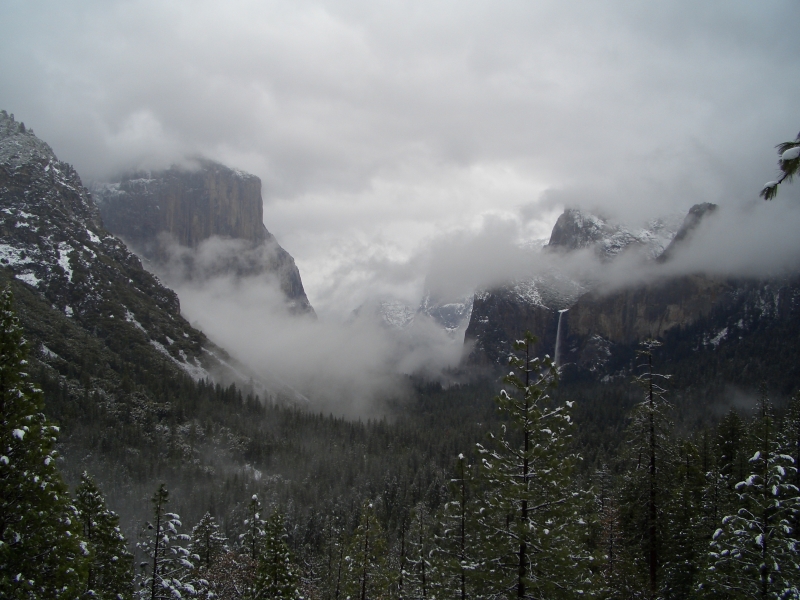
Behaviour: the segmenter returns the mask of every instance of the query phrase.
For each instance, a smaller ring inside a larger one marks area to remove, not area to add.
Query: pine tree
[[[328,516],[325,523],[321,542],[322,546],[314,562],[314,569],[323,600],[338,600],[342,595],[344,560],[345,556],[344,552],[345,548],[342,528],[336,516]]]
[[[442,533],[435,539],[436,576],[433,582],[434,588],[440,597],[465,599],[474,595],[475,585],[475,577],[479,569],[478,554],[480,542],[477,536],[476,525],[474,517],[478,510],[477,505],[470,493],[471,468],[464,454],[459,454],[455,476],[450,481],[450,499],[444,506],[439,518],[442,524]]]
[[[247,517],[244,522],[245,532],[239,536],[240,548],[241,552],[247,555],[255,563],[259,558],[262,552],[266,534],[266,521],[261,518],[262,506],[255,493],[252,497],[247,509]]]
[[[796,140],[779,144],[777,147],[779,157],[779,166],[781,173],[777,180],[769,182],[765,185],[760,194],[766,200],[772,200],[777,194],[778,187],[784,180],[791,181],[800,169],[800,134],[798,134]]]
[[[698,574],[706,552],[708,543],[703,526],[702,511],[703,493],[706,481],[701,468],[699,452],[691,442],[685,440],[679,449],[679,455],[672,473],[672,493],[668,498],[668,503],[666,507],[667,534],[664,544],[662,597],[666,599],[687,599],[697,586]]]
[[[83,576],[89,552],[85,542],[79,539],[78,522],[75,508],[71,505],[67,489],[56,467],[57,454],[54,449],[58,429],[48,421],[42,412],[42,393],[28,382],[26,372],[26,350],[21,327],[13,311],[11,292],[7,289],[0,294],[0,598],[71,598],[83,593]]]
[[[189,551],[196,566],[201,572],[209,569],[218,557],[227,551],[227,539],[219,530],[219,526],[213,516],[207,512],[193,529],[190,535]]]
[[[656,598],[661,580],[662,548],[666,534],[665,512],[671,488],[669,477],[672,467],[672,427],[669,418],[670,405],[665,398],[666,390],[658,383],[671,377],[653,371],[653,351],[662,344],[654,340],[645,340],[637,354],[645,360],[643,374],[635,377],[635,383],[644,390],[644,399],[634,408],[628,433],[626,462],[628,466],[622,481],[621,514],[627,544],[638,549],[637,554],[645,558],[642,562],[646,565],[646,574],[643,578],[648,589],[650,598]]]
[[[748,471],[747,452],[745,445],[745,425],[738,413],[731,410],[722,420],[717,428],[716,449],[716,455],[719,472],[728,483],[729,488],[733,490],[735,484],[744,479]]]
[[[401,565],[404,580],[403,593],[398,596],[402,598],[414,598],[423,600],[431,597],[432,586],[431,585],[433,565],[430,557],[433,545],[433,524],[431,516],[424,503],[419,503],[412,512],[410,526],[404,536],[407,550],[405,564]]]
[[[608,469],[605,465],[597,473],[597,488],[596,501],[599,524],[599,531],[598,542],[600,559],[598,565],[600,580],[600,597],[623,598],[635,597],[638,586],[631,568],[633,563],[624,541],[617,499],[614,493],[614,481]]]
[[[572,424],[568,410],[572,404],[554,406],[548,392],[556,383],[556,370],[549,356],[542,360],[530,356],[536,340],[528,331],[523,340],[515,342],[514,347],[521,356],[512,356],[510,362],[514,370],[503,380],[521,396],[515,397],[504,389],[496,400],[499,408],[518,432],[514,438],[504,430],[493,451],[478,446],[483,458],[486,492],[479,521],[485,533],[484,555],[481,568],[486,579],[487,595],[493,597],[514,596],[520,598],[554,598],[569,593],[591,595],[593,583],[589,567],[590,558],[585,545],[587,530],[581,504],[582,496],[571,480],[571,472],[579,457],[567,451],[568,431]]]
[[[345,560],[345,595],[352,599],[366,600],[387,597],[390,582],[386,567],[387,552],[386,543],[382,527],[376,517],[374,504],[370,501],[366,501],[362,506],[359,524],[353,534]]]
[[[774,424],[771,407],[766,395],[762,390],[757,409],[757,416],[750,429],[752,446],[756,449],[749,461],[750,473],[744,480],[736,484],[739,508],[735,513],[723,517],[722,526],[714,533],[712,550],[710,554],[711,564],[708,581],[702,586],[729,597],[784,599],[800,597],[800,544],[790,522],[798,515],[798,488],[791,482],[796,472],[793,458],[785,452],[785,442]]]
[[[277,509],[267,522],[265,539],[262,553],[260,557],[254,587],[253,600],[282,599],[296,599],[301,597],[298,587],[299,577],[299,572],[292,559],[287,542],[283,516]]]
[[[188,559],[190,553],[181,543],[189,540],[189,536],[178,532],[181,525],[179,514],[165,512],[170,493],[162,483],[152,498],[153,510],[153,522],[146,525],[143,541],[137,544],[139,550],[150,559],[146,562],[141,563],[142,572],[139,577],[139,598],[153,600],[181,597],[182,593],[194,594],[196,590],[188,578],[194,567]]]
[[[83,472],[81,482],[76,490],[76,505],[84,539],[88,544],[90,556],[86,588],[88,594],[106,600],[130,598],[133,593],[133,557],[128,550],[126,540],[119,527],[119,518],[115,513],[107,509],[104,497],[88,473]]]
[[[219,526],[213,517],[207,511],[190,533],[189,554],[190,560],[194,565],[194,585],[197,595],[203,597],[214,597],[215,595],[212,589],[209,574],[216,561],[227,551],[226,537],[220,533]]]
[[[797,468],[791,482],[800,489],[800,393],[796,393],[791,400],[786,415],[784,428],[785,452],[792,457],[794,464]]]

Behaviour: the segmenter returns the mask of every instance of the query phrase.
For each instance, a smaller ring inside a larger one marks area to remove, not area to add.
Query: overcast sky
[[[188,154],[203,154],[262,178],[266,226],[296,259],[311,302],[320,314],[347,314],[370,292],[389,293],[416,301],[436,250],[455,249],[466,265],[479,260],[485,269],[512,259],[517,241],[545,237],[565,205],[600,207],[631,222],[708,201],[739,208],[752,201],[776,170],[775,144],[795,137],[800,127],[800,3],[795,0],[628,2],[501,1],[399,2],[213,1],[3,1],[0,5],[0,106],[27,123],[87,180],[102,179],[124,168],[165,166]],[[780,193],[766,222],[782,222],[779,215],[800,197],[797,182]]]

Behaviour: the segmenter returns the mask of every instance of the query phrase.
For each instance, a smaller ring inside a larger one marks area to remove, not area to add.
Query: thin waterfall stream
[[[557,334],[555,347],[554,354],[554,363],[556,367],[559,367],[560,362],[559,361],[561,341],[562,329],[562,322],[563,316],[569,309],[563,309],[558,311],[559,313],[559,317],[557,327]]]

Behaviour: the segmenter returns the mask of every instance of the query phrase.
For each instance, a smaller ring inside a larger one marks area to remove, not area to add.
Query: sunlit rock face
[[[141,256],[152,262],[157,271],[185,279],[200,279],[231,275],[239,278],[258,277],[275,279],[286,299],[287,305],[293,313],[314,315],[314,311],[307,299],[299,272],[292,257],[282,248],[263,224],[263,207],[260,178],[206,159],[198,159],[192,167],[173,167],[163,171],[131,174],[109,183],[96,185],[93,190],[106,226],[122,238]]]

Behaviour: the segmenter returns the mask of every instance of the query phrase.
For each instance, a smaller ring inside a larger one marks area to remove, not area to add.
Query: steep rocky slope
[[[641,230],[635,235],[598,217],[568,210],[558,219],[548,247],[567,253],[590,247],[605,262],[636,247],[646,249],[654,279],[646,283],[631,283],[613,291],[596,289],[592,282],[573,282],[573,287],[561,285],[569,293],[554,293],[558,286],[542,279],[512,284],[478,294],[466,335],[471,351],[466,363],[475,366],[497,367],[505,363],[513,341],[529,330],[539,337],[539,352],[554,355],[559,344],[559,364],[573,370],[604,376],[625,368],[623,362],[630,359],[638,341],[650,337],[665,339],[689,335],[698,351],[715,352],[723,339],[727,344],[748,343],[745,338],[774,325],[775,344],[782,347],[793,344],[789,339],[781,341],[793,328],[782,326],[798,318],[796,297],[800,294],[800,278],[790,277],[780,280],[742,280],[713,277],[702,274],[657,277],[658,271],[682,244],[687,244],[701,221],[714,213],[716,205],[706,204],[693,206],[679,227],[662,228],[656,232]],[[678,231],[671,239],[663,233]],[[771,306],[781,309],[767,310]]]
[[[511,350],[513,341],[522,337],[525,331],[530,330],[539,338],[539,348],[542,353],[554,354],[561,311],[569,309],[590,292],[600,282],[590,279],[580,280],[552,266],[541,274],[477,293],[465,337],[470,349],[466,362],[471,365],[493,366],[503,364]],[[681,225],[681,218],[677,216],[652,220],[641,227],[630,227],[581,210],[568,208],[557,220],[548,243],[542,248],[542,252],[560,255],[586,250],[602,263],[609,263],[628,253],[637,253],[642,260],[651,262],[664,251]]]
[[[193,168],[176,166],[160,172],[130,174],[115,182],[95,185],[93,189],[104,222],[110,231],[124,239],[135,252],[152,263],[153,268],[169,279],[173,277],[196,279],[223,276],[275,278],[291,310],[300,314],[314,314],[303,287],[299,272],[292,257],[279,244],[263,224],[263,207],[260,178],[205,159],[197,159]]]
[[[44,390],[45,413],[59,425],[60,468],[70,482],[75,482],[83,470],[91,472],[102,486],[111,505],[121,512],[129,536],[148,514],[149,497],[159,482],[166,481],[174,491],[182,486],[187,500],[193,492],[220,497],[229,479],[209,480],[214,473],[229,473],[240,485],[251,484],[259,475],[247,463],[246,453],[254,439],[242,433],[248,427],[255,438],[266,406],[275,412],[299,399],[293,390],[260,382],[181,316],[178,297],[142,266],[141,260],[103,226],[98,209],[74,169],[57,158],[50,147],[6,112],[0,111],[0,287],[10,287],[28,346],[31,379]]]
[[[77,328],[104,342],[112,370],[119,372],[128,361],[144,361],[142,366],[166,363],[168,369],[189,374],[196,379],[210,377],[213,372],[224,378],[234,378],[234,373],[226,364],[228,356],[181,318],[178,297],[143,268],[139,259],[103,227],[98,210],[74,169],[57,158],[50,147],[7,113],[0,111],[0,263],[6,277],[26,284],[44,304],[47,309],[68,320],[71,329]],[[50,332],[30,332],[37,343],[39,356],[45,362],[82,361],[79,348],[70,349],[71,339],[59,335],[57,326]]]

